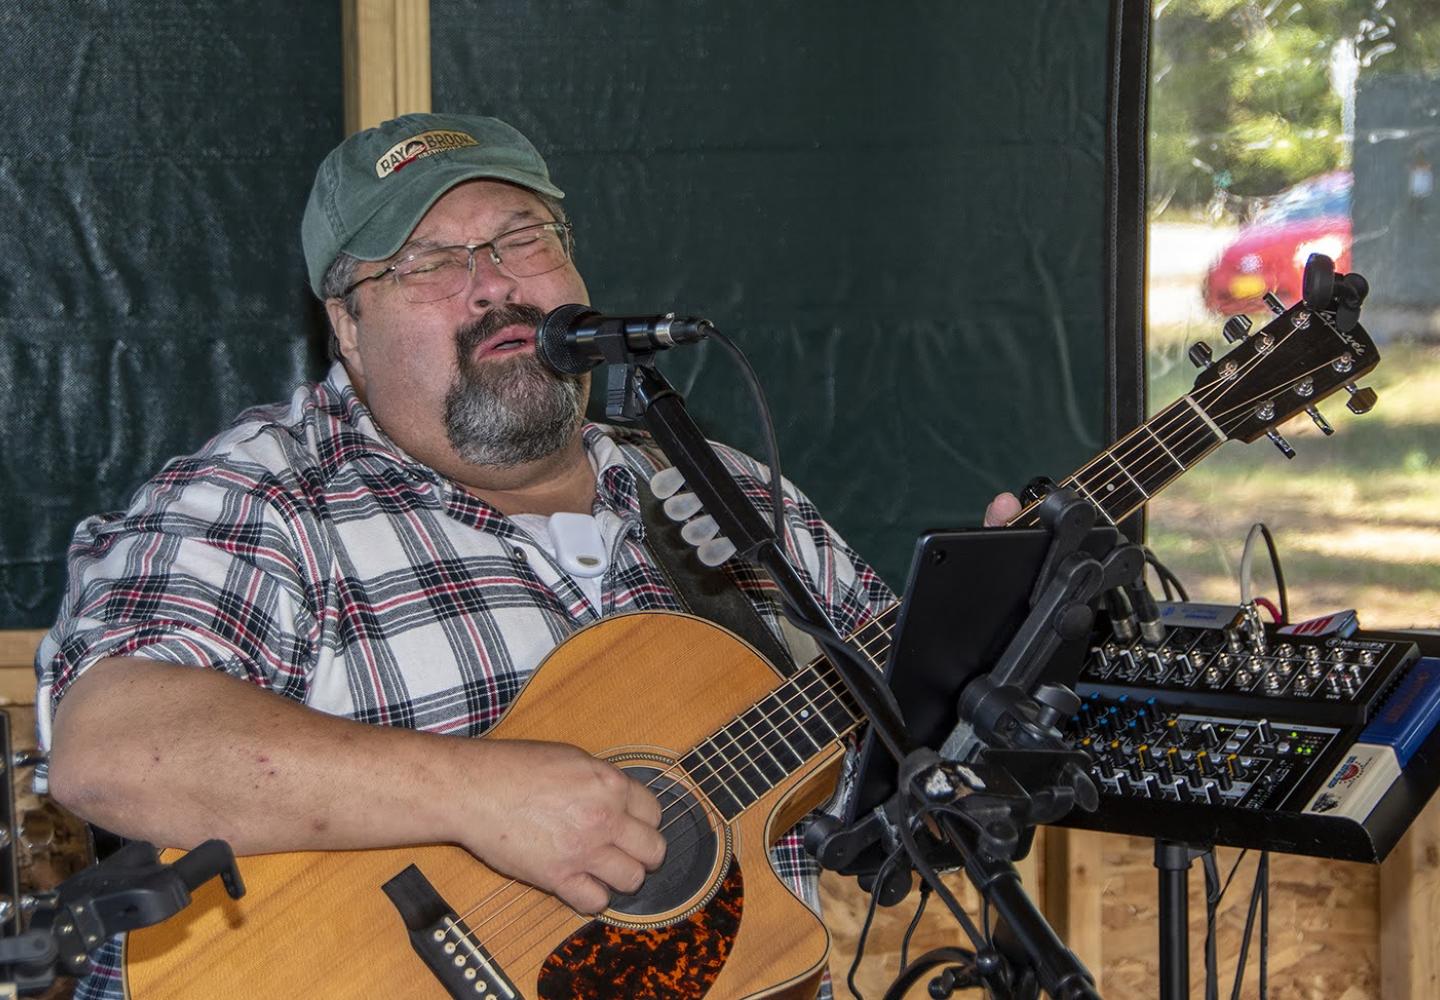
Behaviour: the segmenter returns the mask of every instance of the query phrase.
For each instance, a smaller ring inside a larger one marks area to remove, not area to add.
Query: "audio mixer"
[[[1218,626],[1170,625],[1156,641],[1118,636],[1108,626],[1098,629],[1075,684],[1082,705],[1069,722],[1067,737],[1092,760],[1090,770],[1102,797],[1096,814],[1073,813],[1061,824],[1198,844],[1218,844],[1375,862],[1387,853],[1435,788],[1440,757],[1440,670],[1412,670],[1421,653],[1411,637],[1379,633],[1321,636],[1279,635],[1273,627],[1247,628],[1237,619]],[[1390,714],[1405,724],[1404,742],[1385,749]]]

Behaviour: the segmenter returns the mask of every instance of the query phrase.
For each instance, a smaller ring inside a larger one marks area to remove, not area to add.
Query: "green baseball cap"
[[[322,160],[302,220],[302,240],[311,289],[320,297],[324,274],[342,250],[362,260],[382,260],[398,250],[430,207],[451,187],[469,179],[484,178],[506,181],[557,199],[565,196],[550,180],[547,166],[534,146],[517,130],[496,118],[466,115],[415,113],[399,117],[349,136]]]

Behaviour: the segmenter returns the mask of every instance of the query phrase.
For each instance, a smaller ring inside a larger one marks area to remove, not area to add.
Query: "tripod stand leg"
[[[1155,864],[1158,874],[1159,935],[1159,971],[1161,1000],[1189,1000],[1188,911],[1188,873],[1195,853],[1188,846],[1158,839],[1155,843]]]

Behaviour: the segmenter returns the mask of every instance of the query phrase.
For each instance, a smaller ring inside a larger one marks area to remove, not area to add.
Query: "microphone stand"
[[[871,665],[841,637],[783,550],[783,545],[736,483],[688,413],[683,398],[655,367],[653,358],[640,358],[610,369],[606,412],[611,419],[641,420],[740,555],[762,566],[779,588],[785,617],[819,641],[834,669],[899,767],[906,818],[899,832],[918,869],[966,929],[982,959],[976,969],[996,997],[1010,997],[1014,985],[1033,981],[1056,998],[1098,998],[1090,973],[1064,945],[1024,891],[1004,847],[1014,847],[1016,813],[1032,800],[998,762],[962,765],[943,760],[931,749],[915,746],[892,695]],[[923,857],[911,830],[928,807],[933,830],[945,838],[964,855],[967,874],[999,915],[1014,942],[1005,958],[988,946]],[[1006,960],[1025,966],[1018,977]]]

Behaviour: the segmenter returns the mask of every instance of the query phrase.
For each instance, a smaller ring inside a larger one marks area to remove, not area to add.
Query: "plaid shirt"
[[[544,657],[570,634],[604,616],[631,611],[680,610],[682,606],[645,546],[636,480],[668,464],[646,434],[598,425],[583,428],[584,447],[597,472],[596,512],[608,508],[625,522],[603,582],[602,607],[595,607],[527,532],[450,480],[409,458],[383,434],[336,363],[323,383],[299,388],[289,403],[251,409],[194,456],[176,459],[140,489],[127,512],[90,518],[78,527],[70,551],[67,593],[59,619],[38,650],[40,746],[49,749],[53,709],[83,670],[104,657],[132,656],[217,669],[332,715],[438,733],[481,735],[500,718]],[[881,580],[827,525],[807,498],[786,483],[786,507],[792,559],[841,633],[850,634],[895,600]],[[813,907],[818,907],[815,866],[793,832],[771,852],[776,871]],[[782,636],[769,579],[737,559],[725,567],[777,636]],[[721,446],[721,457],[765,517],[771,512],[764,469],[746,455]],[[118,937],[100,955],[76,997],[120,997]]]

